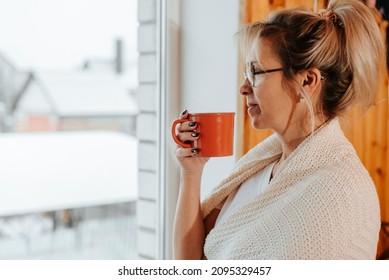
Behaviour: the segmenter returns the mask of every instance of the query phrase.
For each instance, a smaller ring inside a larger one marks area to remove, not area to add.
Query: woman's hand
[[[205,165],[209,158],[199,157],[199,150],[195,148],[185,148],[181,145],[177,145],[176,152],[176,156],[181,166],[181,171],[180,190],[178,198],[176,212],[173,235],[173,250],[175,259],[201,259],[202,255],[205,238],[205,230],[200,205],[200,194],[202,173]],[[188,120],[189,114],[186,109],[180,116],[181,119],[187,120],[177,125],[176,132],[177,138],[182,142],[192,142],[202,137],[196,130],[199,124]]]
[[[197,173],[201,173],[206,163],[210,159],[207,157],[199,157],[198,153],[200,152],[198,148],[185,148],[180,145],[177,145],[176,152],[176,156],[181,166],[183,172],[189,174],[193,175]],[[183,142],[195,141],[201,137],[201,135],[195,131],[198,125],[196,122],[189,121],[181,123],[177,127],[177,137]],[[180,116],[181,119],[187,119],[189,115],[188,111],[186,109]]]

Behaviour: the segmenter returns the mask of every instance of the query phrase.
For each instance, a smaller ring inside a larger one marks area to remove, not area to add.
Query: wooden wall
[[[382,74],[380,77],[380,88],[377,94],[377,104],[366,113],[362,115],[356,111],[354,111],[342,121],[342,127],[346,135],[354,146],[361,160],[366,167],[375,182],[380,200],[381,212],[382,221],[389,221],[389,151],[388,152],[389,140],[388,89],[388,77],[386,68],[383,61]],[[244,21],[248,23],[266,18],[269,12],[275,9],[283,7],[288,7],[303,6],[316,11],[326,7],[328,1],[324,0],[245,0],[243,5],[244,9]],[[240,108],[238,116],[239,122],[243,127],[240,132],[242,141],[241,143],[238,157],[242,155],[256,144],[270,135],[273,131],[265,130],[259,131],[252,128],[250,119],[247,112],[244,102],[240,102]],[[383,37],[385,37],[386,22],[379,22]],[[239,66],[243,69],[243,65]]]

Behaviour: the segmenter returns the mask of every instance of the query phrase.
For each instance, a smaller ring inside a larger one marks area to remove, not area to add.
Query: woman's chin
[[[262,116],[260,115],[256,115],[258,116],[253,117],[255,116],[251,117],[252,128],[253,127],[254,129],[261,130],[266,129],[270,129],[269,124],[265,122]]]
[[[253,120],[252,123],[253,128],[259,130],[266,129],[268,128],[264,126],[261,122],[257,120]]]

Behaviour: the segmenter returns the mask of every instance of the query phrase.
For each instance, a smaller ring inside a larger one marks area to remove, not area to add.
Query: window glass
[[[136,259],[136,239],[137,155],[137,141],[135,137],[135,120],[138,110],[134,92],[137,85],[137,0],[12,0],[0,0],[0,187],[0,259]]]

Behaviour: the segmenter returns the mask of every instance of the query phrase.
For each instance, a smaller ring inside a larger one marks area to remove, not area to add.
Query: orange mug
[[[234,135],[234,117],[235,113],[231,112],[222,112],[218,113],[197,113],[189,114],[188,119],[178,119],[173,122],[172,127],[172,136],[175,142],[185,148],[199,148],[199,157],[220,157],[233,155]],[[200,137],[196,140],[191,142],[190,145],[179,140],[176,134],[176,126],[180,123],[189,121],[198,123],[194,132],[200,133]]]

